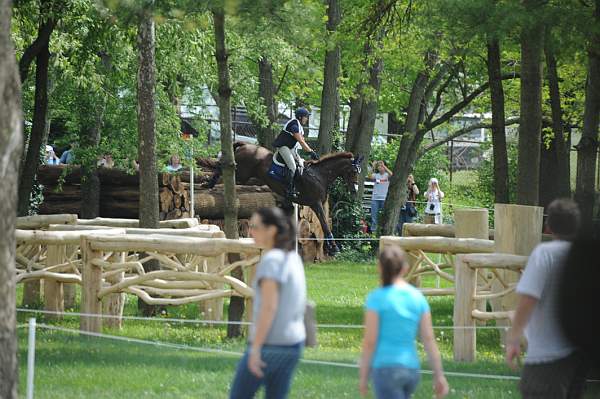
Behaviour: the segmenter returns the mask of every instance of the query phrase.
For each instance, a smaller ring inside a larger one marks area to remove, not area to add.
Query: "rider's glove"
[[[309,154],[312,160],[319,160],[319,156],[318,155],[315,151],[311,151],[310,154]]]

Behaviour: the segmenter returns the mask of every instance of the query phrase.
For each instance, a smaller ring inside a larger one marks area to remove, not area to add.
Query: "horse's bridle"
[[[358,174],[360,174],[362,170],[361,165],[363,158],[364,157],[360,155],[356,158],[353,158],[352,160],[352,164],[354,171]]]

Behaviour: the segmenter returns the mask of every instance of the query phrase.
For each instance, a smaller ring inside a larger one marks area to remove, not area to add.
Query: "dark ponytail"
[[[280,208],[274,207],[270,208],[261,208],[255,212],[260,218],[263,225],[267,227],[270,226],[275,226],[277,231],[275,237],[274,248],[290,251],[295,248],[296,231],[295,226],[291,218],[284,213]]]
[[[381,269],[382,285],[384,286],[388,286],[392,284],[394,279],[398,277],[401,272],[406,265],[405,254],[403,250],[396,246],[387,246],[379,253],[379,264]]]

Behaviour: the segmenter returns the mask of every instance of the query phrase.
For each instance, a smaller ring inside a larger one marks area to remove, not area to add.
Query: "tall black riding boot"
[[[286,199],[291,202],[295,202],[298,198],[298,194],[295,188],[295,174],[288,170],[288,186],[286,192]]]

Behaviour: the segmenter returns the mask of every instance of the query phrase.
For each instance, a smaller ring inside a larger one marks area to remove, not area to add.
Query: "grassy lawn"
[[[204,353],[187,349],[166,348],[101,338],[85,337],[65,332],[40,329],[37,336],[36,365],[36,398],[77,398],[82,397],[105,398],[121,397],[144,398],[226,398],[238,357],[220,353]],[[363,304],[366,294],[378,285],[374,264],[365,264],[332,262],[307,266],[309,297],[317,302],[317,315],[320,324],[358,324],[362,322]],[[104,333],[191,346],[241,352],[244,347],[244,340],[225,340],[225,328],[193,324],[138,321],[126,321],[122,331],[105,330]],[[301,364],[295,377],[291,398],[357,398],[357,369],[311,364]],[[478,362],[471,364],[452,363],[452,330],[435,330],[446,370],[477,373],[511,375],[510,371],[504,366],[498,330],[482,330],[478,332]],[[360,352],[362,329],[323,328],[319,330],[319,348],[305,350],[305,358],[356,364]],[[517,398],[517,382],[454,377],[448,377],[452,390],[450,398]],[[430,297],[435,326],[452,325],[452,298]],[[26,329],[21,328],[19,338],[22,396],[25,388],[27,339]],[[168,308],[168,316],[176,318],[196,318],[198,313],[196,305]],[[431,398],[431,378],[424,374],[415,398]],[[40,316],[38,323],[44,322],[77,329],[78,317],[67,318],[59,323],[45,320]],[[125,314],[136,315],[136,299],[129,298]],[[19,313],[19,322],[25,322],[27,315]],[[422,349],[423,368],[428,368]]]

